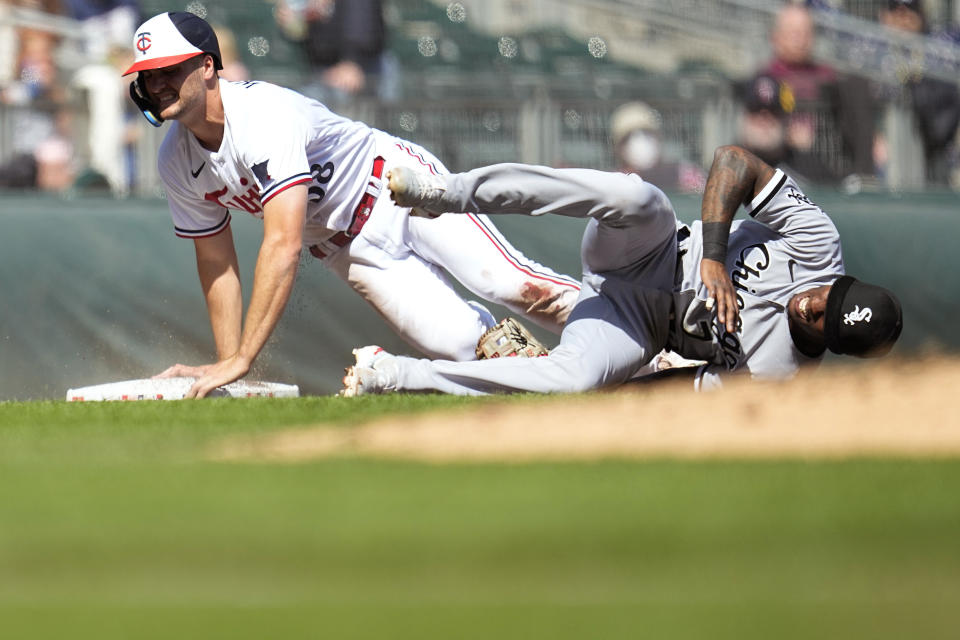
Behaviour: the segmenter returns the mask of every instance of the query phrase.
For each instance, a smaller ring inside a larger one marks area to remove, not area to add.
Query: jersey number
[[[315,164],[310,167],[313,178],[316,184],[312,186],[308,189],[309,195],[308,199],[312,203],[319,203],[325,196],[325,189],[318,185],[325,185],[331,180],[335,167],[332,162],[328,162],[322,165]]]

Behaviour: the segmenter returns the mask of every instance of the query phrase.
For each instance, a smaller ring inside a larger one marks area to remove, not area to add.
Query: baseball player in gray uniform
[[[188,396],[199,396],[245,375],[275,327],[287,304],[303,247],[352,287],[415,349],[434,358],[473,359],[478,338],[496,322],[482,305],[460,298],[443,272],[448,272],[478,297],[503,305],[557,334],[579,295],[579,283],[525,257],[508,242],[485,216],[472,214],[431,219],[411,217],[408,208],[394,204],[382,186],[384,173],[399,167],[413,167],[437,174],[447,172],[436,158],[417,145],[330,112],[324,105],[290,90],[263,82],[228,82],[217,78],[221,66],[219,46],[210,25],[190,12],[157,14],[138,28],[133,39],[134,62],[124,75],[138,73],[131,85],[131,97],[152,124],[173,120],[160,149],[158,162],[177,236],[194,240],[198,273],[206,299],[219,361],[201,366],[174,365],[160,375],[197,377]],[[244,318],[237,261],[230,225],[231,210],[247,212],[263,221],[264,234],[257,261],[252,292]]]
[[[898,338],[903,323],[899,302],[891,292],[844,275],[839,235],[830,218],[801,192],[794,180],[740,147],[727,146],[717,149],[703,196],[701,220],[689,226],[679,223],[664,192],[635,175],[505,164],[437,178],[400,169],[389,176],[395,201],[427,211],[484,211],[490,213],[553,214],[590,218],[582,240],[583,279],[580,297],[562,333],[560,344],[546,356],[537,358],[504,358],[458,363],[393,356],[374,346],[355,350],[357,363],[346,371],[343,396],[397,390],[437,390],[458,395],[497,392],[577,392],[624,383],[664,348],[705,363],[691,370],[696,389],[717,388],[728,375],[747,374],[755,378],[780,379],[792,376],[801,366],[818,363],[826,350],[862,357],[886,354]],[[745,206],[750,219],[732,221],[740,205]]]

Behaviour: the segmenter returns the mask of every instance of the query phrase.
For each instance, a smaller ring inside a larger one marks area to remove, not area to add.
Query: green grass
[[[592,463],[438,465],[346,459],[291,465],[212,463],[201,456],[208,443],[227,434],[260,432],[325,421],[344,428],[378,414],[470,405],[485,401],[431,396],[390,396],[353,401],[329,398],[112,404],[0,403],[0,635],[10,638],[955,638],[960,625],[960,461],[737,462],[612,461]]]

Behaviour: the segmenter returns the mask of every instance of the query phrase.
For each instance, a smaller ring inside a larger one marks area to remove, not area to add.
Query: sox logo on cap
[[[852,355],[860,357],[874,357],[886,354],[898,339],[902,329],[902,312],[899,300],[889,291],[881,287],[862,282],[846,274],[833,283],[827,299],[824,326],[825,337],[828,348],[835,353]]]
[[[872,317],[872,310],[868,307],[861,310],[857,304],[852,312],[844,314],[844,324],[849,325],[853,325],[857,322],[864,321],[869,323]]]

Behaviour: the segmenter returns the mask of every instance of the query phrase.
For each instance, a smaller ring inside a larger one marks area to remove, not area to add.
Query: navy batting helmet
[[[223,68],[218,40],[212,27],[202,18],[190,12],[168,12],[157,15],[143,23],[135,32],[133,43],[135,61],[122,75],[170,66],[202,54],[210,54],[218,71]],[[130,86],[130,96],[153,126],[160,126],[163,121],[143,86],[142,80],[140,76]]]

